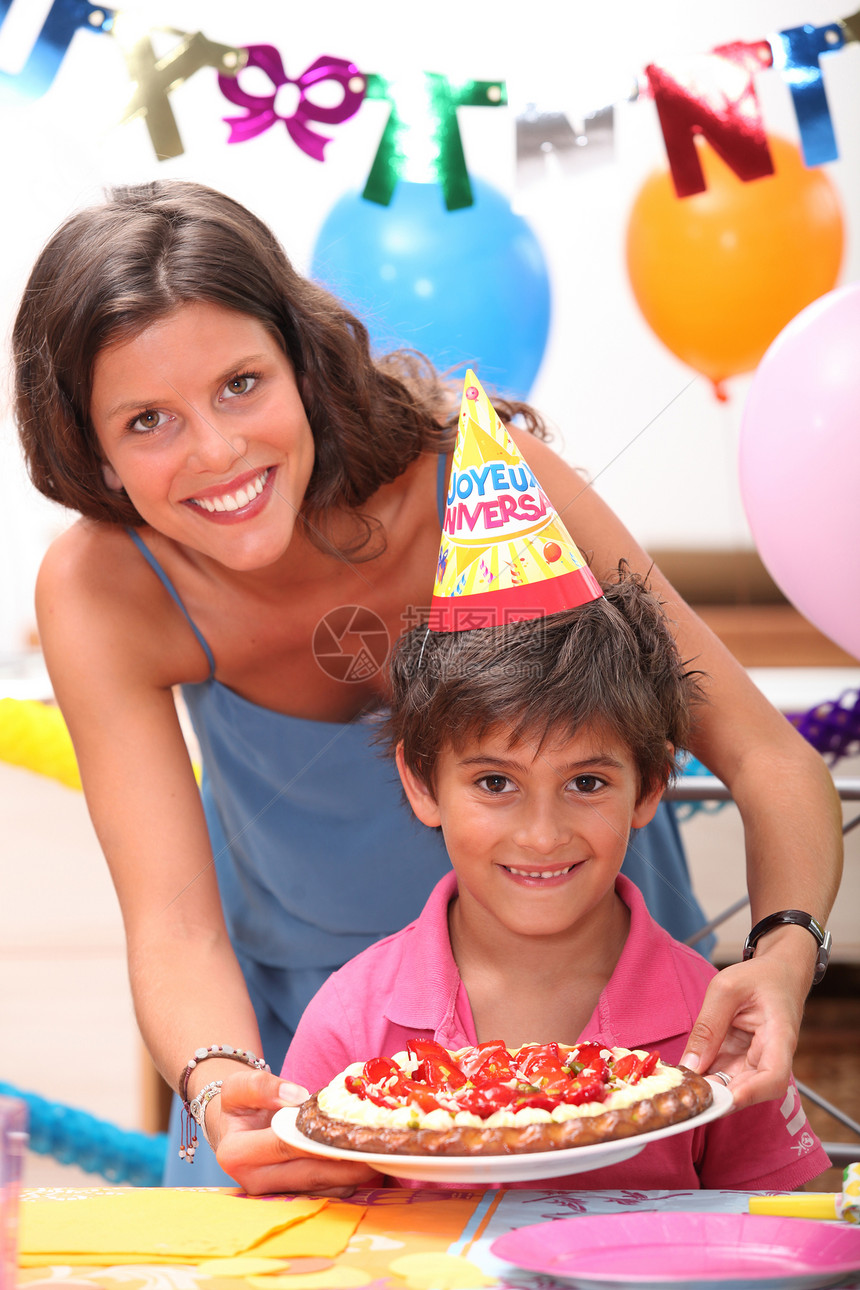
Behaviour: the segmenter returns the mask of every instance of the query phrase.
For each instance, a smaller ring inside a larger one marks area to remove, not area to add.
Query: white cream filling
[[[210,513],[238,510],[247,505],[260,494],[265,484],[269,472],[268,468],[255,479],[232,494],[225,494],[215,498],[191,498],[190,501]]]
[[[685,1077],[679,1069],[659,1062],[653,1074],[640,1080],[637,1084],[610,1091],[604,1101],[579,1104],[562,1104],[551,1112],[540,1108],[524,1108],[515,1112],[506,1109],[497,1111],[485,1119],[465,1111],[450,1112],[444,1109],[422,1112],[416,1105],[386,1109],[345,1089],[346,1076],[361,1076],[364,1063],[356,1062],[318,1093],[318,1106],[329,1117],[371,1127],[447,1129],[453,1126],[486,1128],[519,1127],[537,1123],[559,1123],[575,1119],[596,1116],[608,1111],[622,1109],[679,1085]],[[404,1051],[390,1059],[411,1074],[416,1064]],[[616,1061],[632,1050],[640,1057],[648,1056],[645,1051],[614,1048],[611,1052]]]

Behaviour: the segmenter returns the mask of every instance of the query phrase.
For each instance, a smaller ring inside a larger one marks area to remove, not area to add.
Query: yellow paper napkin
[[[254,1247],[253,1254],[271,1258],[334,1257],[342,1253],[367,1212],[366,1206],[329,1200],[323,1211],[308,1218],[301,1223],[268,1235]]]
[[[156,1188],[109,1192],[99,1190],[90,1196],[80,1190],[23,1200],[20,1205],[19,1262],[23,1266],[58,1264],[107,1266],[124,1263],[193,1263],[205,1258],[234,1256],[253,1249],[255,1254],[265,1253],[258,1247],[269,1238],[318,1215],[329,1203],[323,1199],[259,1199],[227,1195],[217,1190],[169,1189]]]

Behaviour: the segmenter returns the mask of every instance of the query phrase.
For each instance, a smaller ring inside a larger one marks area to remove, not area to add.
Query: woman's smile
[[[263,508],[267,499],[262,497],[265,490],[271,491],[276,471],[276,467],[267,467],[261,472],[257,471],[245,474],[221,489],[214,488],[186,499],[188,505],[199,508],[207,518],[219,523],[228,523],[247,518]]]
[[[257,319],[207,302],[185,303],[131,339],[103,349],[94,364],[91,415],[104,458],[103,469],[108,486],[124,490],[145,522],[166,536],[237,571],[264,568],[278,560],[289,547],[314,464],[314,441],[292,367],[280,344]]]

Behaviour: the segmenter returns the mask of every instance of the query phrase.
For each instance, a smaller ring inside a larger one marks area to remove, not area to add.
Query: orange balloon
[[[668,169],[649,176],[635,199],[627,227],[627,266],[633,293],[646,320],[661,341],[683,361],[712,380],[719,398],[725,398],[721,383],[730,376],[754,369],[772,341],[799,311],[835,286],[842,257],[844,234],[839,198],[825,171],[805,167],[799,149],[781,137],[768,138],[776,174],[745,183],[741,181],[701,136],[696,140],[708,190],[682,199],[677,198]]]

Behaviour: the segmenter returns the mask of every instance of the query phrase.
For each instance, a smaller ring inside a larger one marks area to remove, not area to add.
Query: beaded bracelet
[[[199,1063],[210,1058],[222,1058],[239,1061],[255,1069],[269,1072],[270,1068],[263,1058],[258,1058],[251,1052],[226,1045],[215,1044],[208,1047],[197,1049],[182,1072],[178,1085],[180,1097],[187,1107],[187,1091],[188,1081],[193,1071]]]
[[[192,1072],[202,1061],[216,1057],[239,1061],[255,1069],[270,1072],[270,1066],[261,1058],[246,1050],[218,1044],[197,1049],[183,1071],[179,1081],[179,1092],[183,1105],[181,1121],[179,1157],[192,1164],[197,1146],[196,1124],[205,1130],[203,1119],[206,1105],[214,1097],[220,1094],[222,1081],[213,1081],[205,1086],[191,1103],[187,1100],[188,1082]]]

